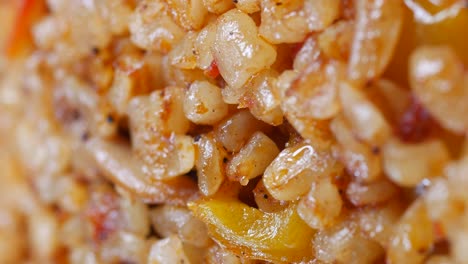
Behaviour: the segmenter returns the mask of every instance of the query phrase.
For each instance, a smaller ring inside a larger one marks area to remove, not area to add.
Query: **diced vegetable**
[[[269,261],[290,262],[309,261],[313,259],[311,244],[311,239],[314,231],[307,226],[296,213],[296,205],[292,205],[281,211],[273,213],[264,213],[257,209],[248,206],[232,198],[218,198],[214,199],[203,199],[189,204],[189,207],[195,215],[208,225],[208,229],[215,240],[228,249],[241,256],[245,256]]]
[[[17,7],[18,8],[15,20],[13,24],[14,26],[11,31],[6,43],[5,48],[5,52],[7,56],[11,57],[15,57],[20,55],[26,51],[32,44],[30,32],[30,29],[34,21],[43,13],[45,9],[45,5],[43,0],[21,0]]]

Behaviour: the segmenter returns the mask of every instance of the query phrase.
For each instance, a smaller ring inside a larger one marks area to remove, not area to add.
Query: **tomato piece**
[[[44,13],[45,9],[45,4],[43,0],[22,0],[17,6],[16,16],[13,22],[13,27],[9,35],[6,40],[4,53],[11,58],[16,57],[24,53],[32,45],[30,30],[33,23]]]
[[[446,239],[446,231],[442,223],[437,221],[433,223],[433,228],[436,242],[437,241],[442,241]]]
[[[209,77],[215,79],[213,78],[217,78],[219,75],[220,74],[219,71],[217,64],[215,60],[213,60],[210,65],[208,69],[204,71],[204,74]]]
[[[85,216],[88,221],[92,224],[93,232],[93,238],[94,242],[99,243],[107,239],[111,235],[118,229],[119,221],[120,217],[119,212],[119,204],[118,197],[115,193],[105,189],[101,188],[102,189],[97,189],[92,193],[91,198],[87,207],[85,211]]]
[[[308,261],[313,259],[313,253],[311,244],[311,240],[314,232],[298,215],[296,211],[297,204],[292,204],[283,210],[276,212],[268,213],[249,206],[233,198],[225,197],[220,198],[205,198],[189,204],[189,209],[193,211],[194,215],[206,223],[213,238],[224,247],[238,255],[267,261],[286,262],[290,263],[295,262]]]
[[[407,142],[417,143],[423,141],[429,136],[436,125],[435,121],[431,115],[417,99],[413,97],[410,104],[405,111],[401,117],[398,124],[397,130],[397,134],[402,141]]]

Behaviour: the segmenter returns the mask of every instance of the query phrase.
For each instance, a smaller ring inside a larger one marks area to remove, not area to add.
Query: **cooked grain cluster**
[[[350,263],[427,264],[468,263],[468,149],[466,134],[468,130],[468,2],[461,0],[47,0],[47,9],[36,13],[31,27],[32,39],[21,55],[1,54],[0,63],[0,263],[147,263],[151,264]]]

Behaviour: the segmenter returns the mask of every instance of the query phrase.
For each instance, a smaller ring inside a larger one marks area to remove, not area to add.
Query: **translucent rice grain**
[[[293,81],[297,78],[299,74],[299,70],[285,70],[279,75],[277,79],[275,89],[276,87],[276,93],[281,96],[286,93],[286,91],[290,88]],[[298,64],[302,65],[299,67],[306,66],[308,63],[309,55],[312,51],[308,51],[303,53],[306,55],[300,57],[303,59],[297,61],[302,61]],[[312,43],[310,49],[311,49],[315,48],[314,47]],[[304,45],[306,45],[306,41]],[[306,50],[305,47],[304,50]]]
[[[259,31],[262,36],[270,42],[275,44],[284,43],[294,43],[303,41],[308,33],[314,31],[321,31],[329,25],[339,16],[340,6],[340,1],[334,0],[329,0],[311,1],[307,0],[303,2],[294,0],[280,2],[272,0],[261,0],[261,23]]]
[[[148,96],[141,96],[133,98],[130,103],[128,112],[130,117],[130,127],[132,134],[132,140],[134,149],[138,156],[145,163],[144,171],[148,176],[159,179],[178,176],[188,172],[194,165],[194,149],[191,136],[181,135],[189,129],[189,122],[186,118],[183,109],[183,104],[184,90],[176,87],[169,87],[162,91],[157,91]]]
[[[338,147],[336,148],[335,155],[345,166],[349,174],[356,178],[358,181],[370,183],[382,177],[381,173],[382,169],[381,167],[380,154],[372,151],[372,148],[358,141],[351,130],[351,127],[341,115],[332,120],[330,127],[338,143]]]
[[[466,192],[468,184],[468,180],[466,176],[468,172],[468,156],[465,156],[458,161],[452,162],[445,167],[444,173],[448,180],[448,184],[450,187],[450,194],[459,199],[464,200],[468,200],[468,193]]]
[[[163,52],[169,52],[172,48],[184,35],[184,31],[173,19],[170,15],[167,3],[160,1],[152,1],[147,0],[143,1],[140,1],[130,20],[129,27],[131,35],[131,39],[134,44],[141,48]]]
[[[340,1],[336,0],[321,0],[317,1],[304,1],[304,11],[306,19],[307,27],[309,31],[320,31],[332,24],[339,15],[341,5]]]
[[[137,55],[131,54],[132,55],[122,56],[115,64],[113,75],[113,79],[108,92],[107,96],[113,108],[119,116],[125,115],[130,99],[135,96],[149,92],[154,86],[146,82],[151,82],[147,76],[149,74],[156,74],[153,72],[150,73],[150,69],[143,58]]]
[[[243,145],[247,142],[254,132],[265,129],[267,126],[266,124],[254,118],[249,112],[244,110],[237,113],[226,119],[221,123],[218,126],[215,130],[216,138],[229,152],[236,152],[240,150]]]
[[[327,57],[332,58],[337,60],[346,61],[349,59],[352,40],[353,36],[353,32],[354,22],[349,20],[344,20],[333,24],[329,27],[324,30],[318,37],[317,41],[320,49]]]
[[[196,143],[196,164],[195,166],[197,170],[198,184],[201,193],[206,196],[212,195],[216,193],[223,182],[225,177],[224,161],[227,155],[226,151],[223,148],[220,143],[216,142],[211,133],[206,135],[202,135]]]
[[[132,5],[124,0],[120,0],[116,1],[111,0],[109,1],[102,1],[97,5],[97,9],[106,20],[109,25],[110,30],[115,34],[120,34],[128,31],[128,25],[131,15]]]
[[[433,180],[427,190],[422,197],[426,206],[428,216],[434,224],[435,241],[442,241],[446,240],[453,241],[457,235],[463,228],[459,228],[463,225],[461,222],[464,217],[464,206],[462,201],[458,199],[457,194],[454,193],[453,188],[445,178],[438,178]],[[461,181],[458,185],[459,186],[467,187]]]
[[[60,225],[59,234],[60,243],[61,243],[67,247],[73,248],[77,248],[81,246],[87,237],[88,236],[87,232],[82,232],[83,229],[89,227],[87,222],[83,221],[83,220],[78,214],[66,220]]]
[[[409,104],[410,104],[410,93],[406,90],[395,83],[389,80],[385,79],[379,79],[371,89],[376,89],[379,91],[379,95],[385,98],[386,106],[391,112],[391,116],[395,118],[392,121],[397,119],[397,117],[401,117]]]
[[[354,2],[356,13],[356,20],[348,70],[349,77],[361,84],[368,80],[376,78],[382,74],[390,60],[394,52],[401,30],[403,19],[403,1],[399,0],[390,1],[370,0],[358,0]]]
[[[183,69],[171,66],[170,61],[167,55],[162,58],[162,75],[163,75],[161,79],[164,80],[164,87],[171,86],[184,87],[188,87],[192,82],[196,81],[200,81],[207,80],[207,78],[203,71],[196,68],[194,69]]]
[[[373,146],[379,146],[385,142],[392,133],[391,128],[378,108],[369,101],[364,94],[350,84],[343,82],[340,85],[340,99],[344,115],[351,126],[353,131],[358,138]]]
[[[388,201],[396,195],[398,194],[398,190],[396,186],[388,180],[382,179],[375,182],[368,184],[364,184],[357,182],[351,182],[347,187],[346,191],[346,195],[349,200],[353,205],[358,206],[365,206],[369,205],[374,206],[384,203]]]
[[[285,209],[289,204],[289,202],[285,201],[278,200],[276,199],[269,193],[264,184],[263,181],[259,181],[253,191],[254,198],[257,206],[262,212],[277,212]]]
[[[336,218],[340,215],[341,209],[343,203],[337,186],[331,183],[330,179],[325,178],[312,183],[311,188],[308,194],[301,198],[297,208],[299,216],[311,227],[315,229],[322,229],[335,223]]]
[[[179,136],[181,137],[176,137],[174,142],[175,152],[174,157],[171,158],[168,164],[168,168],[167,173],[168,176],[175,175],[181,175],[187,173],[192,169],[195,164],[195,149],[193,145],[193,141],[192,137],[188,136]]]
[[[417,97],[425,107],[444,128],[457,133],[462,133],[468,129],[468,119],[466,115],[468,111],[468,104],[466,104],[468,97],[468,78],[461,60],[457,56],[453,50],[445,46],[423,46],[414,51],[410,58],[409,66],[411,87]]]
[[[226,166],[226,176],[232,181],[238,181],[243,185],[247,185],[250,180],[262,174],[279,153],[279,150],[275,143],[267,136],[261,132],[255,132],[249,140],[240,150],[237,154],[233,156]]]
[[[151,219],[154,230],[162,237],[170,237],[173,235],[178,235],[182,242],[202,248],[209,244],[210,240],[205,224],[193,216],[191,212],[186,208],[166,205],[164,205],[151,210]]]
[[[236,3],[236,8],[248,14],[251,14],[260,11],[260,0],[237,0]]]
[[[423,197],[426,204],[427,209],[429,217],[434,220],[439,220],[442,218],[446,217],[447,211],[451,207],[452,203],[451,198],[453,198],[447,180],[443,178],[437,178],[433,179],[428,189],[425,193]]]
[[[170,180],[166,179],[165,181],[153,180],[144,172],[145,166],[131,151],[129,147],[124,144],[115,142],[108,142],[97,138],[89,140],[86,144],[87,153],[94,161],[104,177],[118,186],[149,203],[185,204],[189,200],[193,199],[197,190],[196,184],[191,180],[185,177],[176,177]]]
[[[313,246],[317,259],[326,263],[350,263],[354,264],[367,263],[372,263],[382,256],[384,252],[380,245],[373,241],[367,238],[361,233],[358,225],[352,221],[346,220],[329,228],[319,230],[316,234],[313,240]]]
[[[133,233],[139,236],[143,237],[147,236],[150,230],[149,215],[148,207],[143,202],[132,197],[129,194],[125,194],[119,201],[119,209],[121,213],[122,217],[122,221],[124,222],[125,230]]]
[[[284,43],[293,43],[300,42],[305,39],[308,30],[305,17],[298,15],[298,12],[295,12],[295,9],[300,9],[301,1],[287,1],[283,4],[277,6],[276,2],[271,0],[261,0],[261,14],[262,22],[259,28],[259,31],[262,36],[270,42],[275,44]]]
[[[293,64],[293,69],[298,72],[304,70],[307,66],[314,65],[318,66],[322,63],[320,60],[322,55],[322,51],[317,40],[317,36],[311,36],[306,39],[302,44],[301,48],[297,53],[294,59]],[[288,73],[286,71],[282,73]],[[290,84],[288,82],[288,87]],[[293,80],[289,81],[292,82]]]
[[[212,49],[214,45],[216,37],[216,23],[211,23],[206,26],[200,31],[199,31],[196,39],[194,45],[194,51],[195,51],[197,67],[203,70],[207,70],[211,65],[214,60]]]
[[[188,1],[174,0],[168,0],[167,3],[171,9],[171,13],[176,20],[177,20],[179,25],[183,27],[186,30],[195,30],[200,29],[204,25],[205,19],[208,13],[207,9],[203,4],[203,0],[192,0]]]
[[[290,113],[300,118],[309,119],[318,119],[320,120],[329,119],[337,114],[340,110],[340,104],[338,98],[338,85],[343,77],[343,65],[337,62],[329,63],[325,63],[320,60],[309,65],[301,71],[297,77],[285,91],[282,91],[283,100],[281,105],[283,110],[286,114]]]
[[[381,206],[373,207],[366,207],[361,209],[358,213],[354,214],[361,229],[367,237],[379,243],[383,248],[388,248],[393,232],[394,227],[403,213],[404,209],[403,204],[398,201],[399,200],[395,200]]]
[[[169,55],[169,60],[172,66],[182,69],[194,69],[196,66],[196,54],[194,54],[194,45],[197,35],[197,34],[193,32],[189,32],[184,36],[182,40],[178,42],[174,48],[169,52],[168,57]]]
[[[329,177],[337,171],[337,166],[330,153],[316,148],[312,145],[305,143],[301,143],[291,147],[285,148],[266,169],[262,179],[267,190],[272,194],[275,199],[282,200],[294,200],[308,192],[313,181],[318,180],[322,178]]]
[[[54,63],[71,63],[87,55],[92,47],[104,48],[111,42],[113,34],[125,34],[128,29],[128,23],[131,15],[132,9],[129,3],[124,0],[113,0],[109,1],[100,1],[94,2],[90,5],[80,1],[57,5],[51,3],[54,1],[48,1],[54,12],[50,13],[51,19],[41,25],[40,28],[35,30],[35,37],[38,43],[48,46],[53,44],[53,57]],[[40,12],[31,16],[41,16]]]
[[[276,52],[272,45],[271,45],[258,36],[257,29],[254,21],[247,14],[235,9],[224,14],[218,18],[217,23],[216,39],[214,47],[214,57],[221,75],[231,89],[240,89],[247,81],[250,77],[273,64],[276,58]],[[232,58],[237,58],[233,62]]]
[[[14,212],[10,212],[10,209],[14,209],[14,211],[23,212],[31,212],[37,205],[34,199],[35,195],[30,188],[29,178],[24,173],[21,168],[21,165],[17,159],[9,152],[3,149],[0,153],[0,171],[2,172],[0,175],[0,192],[2,193],[2,197],[0,200],[0,207],[4,209],[6,216],[5,225],[14,224],[8,220],[19,218],[21,217]]]
[[[306,113],[296,114],[297,109],[296,106],[290,105],[286,105],[283,98],[281,106],[286,117],[289,122],[302,137],[310,140],[316,144],[324,147],[328,147],[333,139],[329,127],[329,120],[318,120],[314,118],[311,118],[311,115]],[[287,92],[291,88],[291,84],[298,78],[299,72],[291,70],[285,70],[278,78],[275,87],[277,89],[276,93],[282,98]],[[305,50],[300,63],[306,63],[307,65],[309,59],[308,54],[312,54],[314,53],[308,49],[314,49],[313,44],[307,45],[307,41],[304,47],[301,51]],[[325,103],[326,107],[331,107]],[[301,99],[306,102],[305,98]]]
[[[399,185],[409,187],[414,187],[424,179],[440,175],[443,168],[450,158],[447,148],[440,140],[432,140],[417,144],[404,144],[396,140],[391,140],[383,147],[383,165],[385,173],[391,180]]]
[[[422,263],[429,252],[434,241],[433,225],[428,216],[425,204],[422,200],[416,200],[406,211],[402,217],[399,220],[394,229],[394,233],[391,238],[389,246],[387,250],[387,261],[390,263]]]
[[[133,90],[133,81],[128,75],[121,71],[116,71],[114,74],[113,82],[111,86],[108,94],[109,100],[116,112],[121,115],[121,114],[125,113],[129,101],[132,96]]]
[[[64,177],[59,177],[54,185],[55,193],[56,191],[56,202],[61,209],[67,212],[73,213],[77,213],[84,209],[85,204],[87,201],[87,191],[85,186],[74,179],[72,175],[64,175]]]
[[[148,244],[146,240],[142,237],[140,237],[128,232],[118,232],[113,236],[106,240],[101,246],[97,252],[102,262],[107,263],[112,263],[123,259],[129,261],[129,262],[144,263],[147,258],[149,250]]]
[[[97,255],[90,247],[91,246],[82,246],[80,247],[76,247],[71,250],[69,259],[71,264],[79,264],[83,263],[94,264],[99,264],[98,256]]]
[[[212,13],[219,14],[219,15],[224,13],[230,9],[232,9],[234,6],[233,1],[229,0],[203,0],[203,2],[208,11]]]
[[[83,117],[83,120],[89,124],[87,128],[92,134],[101,136],[102,137],[111,137],[116,133],[117,127],[117,122],[115,122],[111,107],[108,103],[95,93],[94,89],[84,81],[79,79],[75,76],[68,75],[60,78],[59,85],[64,89],[56,89],[54,95],[54,103],[57,108],[61,107],[65,108],[65,111],[73,111],[73,109],[80,109],[80,113]]]
[[[217,245],[213,245],[215,246],[210,247],[206,257],[205,260],[207,264],[220,264],[218,263],[227,264],[254,264],[258,263],[257,261],[253,260],[251,260],[237,256],[231,252],[222,248]]]
[[[237,89],[232,87],[226,86],[222,89],[222,94],[224,102],[231,105],[240,104],[242,99],[248,90],[247,85],[243,85],[242,87]]]
[[[330,130],[329,126],[330,122],[327,120],[316,120],[305,118],[301,118],[289,113],[286,114],[287,119],[292,126],[297,130],[301,137],[309,140],[319,147],[326,148],[330,147],[333,141],[333,135]]]
[[[347,186],[346,191],[346,196],[353,205],[358,206],[365,206],[369,205],[374,206],[387,202],[391,199],[398,194],[398,190],[396,186],[387,179],[381,179],[377,181],[367,184],[356,182],[352,182]]]
[[[174,136],[174,135],[167,137],[157,133],[151,140],[143,142],[144,146],[145,147],[136,149],[136,153],[140,159],[144,164],[143,171],[148,177],[156,179],[166,179],[178,176],[189,172],[194,165],[195,154],[191,136]]]
[[[17,150],[21,155],[20,155],[23,166],[28,170],[47,175],[56,174],[64,170],[69,163],[72,154],[67,141],[58,134],[51,131],[39,131],[35,128],[37,124],[25,121],[18,125],[16,132]]]
[[[197,81],[192,83],[186,93],[183,106],[186,117],[191,121],[197,124],[214,125],[227,115],[228,111],[228,105],[223,100],[220,88],[206,81]]]
[[[275,126],[282,124],[283,120],[283,113],[280,107],[280,99],[277,93],[276,83],[276,74],[272,71],[262,71],[251,79],[245,86],[246,92],[240,100],[239,106],[248,107],[253,116],[254,116],[258,119]]]
[[[56,218],[53,213],[45,210],[39,210],[30,216],[28,223],[30,248],[32,254],[35,258],[45,260],[43,261],[51,260],[55,253],[58,248],[58,223]]]
[[[47,16],[41,20],[33,27],[32,32],[33,37],[36,45],[42,48],[48,49],[52,49],[54,46],[54,41],[56,38],[57,32],[63,31],[64,29],[59,27],[59,24],[56,18],[52,16]]]

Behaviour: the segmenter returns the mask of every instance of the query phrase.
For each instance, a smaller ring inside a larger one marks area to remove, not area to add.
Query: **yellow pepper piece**
[[[385,77],[395,81],[402,86],[408,86],[407,74],[408,72],[408,58],[414,49],[422,45],[446,45],[451,47],[462,60],[466,64],[468,64],[468,50],[466,47],[466,25],[468,25],[468,7],[463,7],[452,12],[450,7],[457,5],[463,4],[463,0],[447,1],[441,1],[441,4],[432,4],[433,1],[423,0],[409,0],[404,3],[412,3],[419,8],[421,12],[417,12],[415,7],[411,8],[406,6],[404,12],[404,20],[399,41],[395,50],[395,54],[390,63],[384,76]],[[448,14],[439,21],[438,22],[437,17],[444,13]],[[426,21],[431,14],[434,21]]]
[[[308,261],[314,258],[311,243],[312,236],[315,232],[298,216],[295,203],[281,211],[272,213],[266,213],[242,203],[234,198],[210,198],[199,200],[188,204],[189,209],[193,211],[194,215],[206,223],[211,234],[214,239],[223,246],[237,254],[243,256],[270,261],[283,262],[295,262]]]

